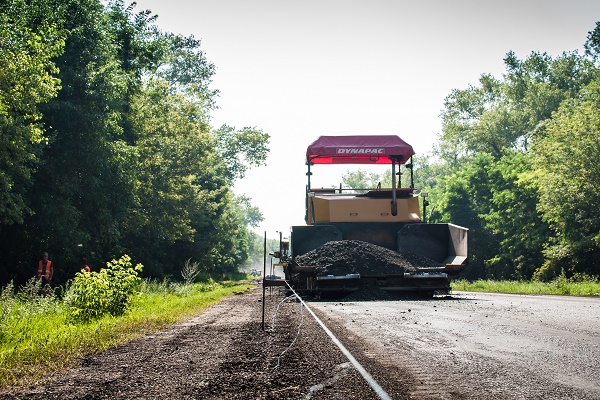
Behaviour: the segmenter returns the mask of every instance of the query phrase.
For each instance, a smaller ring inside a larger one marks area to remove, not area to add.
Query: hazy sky
[[[445,97],[454,89],[466,89],[469,84],[476,85],[481,74],[489,73],[501,79],[504,70],[503,58],[511,49],[522,60],[533,51],[545,52],[554,58],[566,51],[581,50],[588,34],[600,19],[600,0],[502,1],[306,0],[302,1],[250,0],[138,0],[138,9],[149,9],[158,15],[157,25],[163,30],[200,39],[207,58],[217,67],[212,86],[220,91],[217,110],[213,113],[212,124],[216,127],[224,123],[238,128],[253,126],[271,135],[270,152],[266,167],[254,168],[234,188],[236,193],[250,196],[266,218],[257,231],[278,238],[276,231],[288,232],[291,225],[304,225],[304,193],[306,182],[304,159],[307,146],[321,135],[398,135],[413,146],[418,155],[430,152],[441,129],[440,115]],[[353,166],[346,166],[332,177],[331,166],[313,167],[315,186],[340,185],[342,172]]]

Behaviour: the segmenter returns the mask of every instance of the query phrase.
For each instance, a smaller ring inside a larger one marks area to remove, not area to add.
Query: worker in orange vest
[[[46,295],[52,280],[54,269],[53,262],[48,259],[48,252],[42,253],[42,259],[38,263],[38,268],[36,278],[36,280],[41,280],[41,288],[42,294]]]
[[[89,266],[87,262],[87,259],[83,258],[85,259],[82,259],[83,265],[82,272],[91,272],[91,268]]]

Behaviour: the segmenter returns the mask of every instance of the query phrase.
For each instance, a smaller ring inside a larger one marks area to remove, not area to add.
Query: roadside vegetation
[[[518,294],[568,295],[577,296],[600,296],[600,280],[584,276],[568,278],[563,274],[549,282],[533,281],[503,280],[496,280],[482,279],[471,281],[460,279],[452,282],[451,286],[452,290],[463,291]]]
[[[32,382],[43,377],[39,371],[52,372],[71,365],[78,357],[99,352],[194,315],[223,298],[251,288],[249,281],[215,281],[210,279],[201,283],[189,281],[175,282],[168,280],[143,280],[137,276],[143,266],[132,266],[128,256],[107,264],[100,272],[78,273],[72,283],[46,297],[40,296],[40,284],[31,279],[24,287],[15,288],[11,283],[3,288],[0,297],[0,387],[4,387]]]

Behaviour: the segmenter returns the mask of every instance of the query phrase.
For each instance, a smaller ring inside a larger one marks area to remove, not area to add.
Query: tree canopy
[[[58,282],[63,282],[80,269],[80,258],[87,258],[92,268],[124,253],[145,265],[144,273],[149,276],[178,278],[187,259],[198,260],[214,277],[234,273],[248,261],[248,227],[262,218],[260,211],[251,205],[249,197],[237,199],[230,188],[253,166],[264,164],[268,153],[269,135],[254,127],[239,128],[225,126],[214,130],[210,123],[210,112],[215,109],[218,91],[211,86],[215,69],[202,50],[200,40],[159,30],[151,11],[134,12],[135,3],[128,5],[119,0],[105,4],[99,0],[11,0],[0,5],[0,124],[2,145],[0,151],[0,243],[7,268],[0,278],[24,280],[32,274],[32,263],[42,251],[49,251],[58,267]]]
[[[60,13],[42,2],[34,7],[29,8],[24,0],[11,0],[0,4],[0,195],[0,222],[4,224],[22,223],[25,217],[32,212],[27,203],[26,191],[30,186],[31,175],[39,160],[39,152],[47,140],[43,127],[39,106],[55,97],[60,87],[60,80],[56,75],[58,69],[52,59],[60,54],[63,48],[65,32],[56,24],[56,18],[60,18]]]
[[[597,22],[595,29],[588,33],[585,56],[576,52],[565,53],[554,59],[544,53],[533,52],[523,61],[510,51],[504,59],[506,70],[501,79],[482,73],[478,85],[463,90],[455,89],[446,99],[442,119],[443,127],[432,163],[436,179],[430,182],[431,202],[435,205],[434,220],[456,223],[470,228],[471,269],[464,274],[468,277],[527,279],[551,279],[564,271],[569,276],[600,276],[600,262],[597,256],[600,222],[597,213],[598,166],[592,161],[598,157],[599,144],[598,123],[600,71],[598,61],[598,42],[600,26]]]

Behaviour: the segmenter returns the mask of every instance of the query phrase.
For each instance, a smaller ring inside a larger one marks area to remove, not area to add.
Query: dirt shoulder
[[[258,287],[249,293],[228,298],[191,319],[104,352],[83,358],[78,366],[48,378],[43,384],[0,392],[0,399],[170,399],[340,399],[373,399],[378,398],[300,303],[293,301],[281,302],[285,296],[279,289],[268,289],[265,304],[265,332],[262,328],[262,288]],[[407,382],[399,372],[397,380],[382,385],[393,398],[405,398]],[[371,365],[371,375],[384,381],[387,371]],[[364,357],[359,352],[355,357]]]

